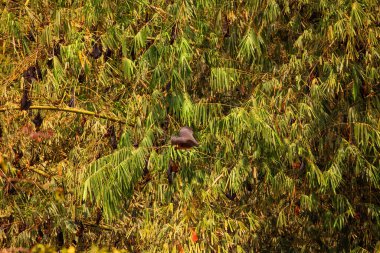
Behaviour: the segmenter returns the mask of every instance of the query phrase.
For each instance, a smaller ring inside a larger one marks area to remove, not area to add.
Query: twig
[[[105,230],[111,231],[113,230],[112,227],[107,226],[103,225],[98,225],[94,223],[91,223],[83,222],[83,225],[91,227],[99,228]]]
[[[20,247],[16,248],[10,247],[12,248],[4,248],[0,250],[0,253],[11,253],[16,252],[14,253],[18,252],[16,253],[21,252],[29,252],[31,251],[27,248],[22,248]]]
[[[29,167],[28,170],[30,170],[46,178],[50,178],[53,176],[41,170],[35,168]]]

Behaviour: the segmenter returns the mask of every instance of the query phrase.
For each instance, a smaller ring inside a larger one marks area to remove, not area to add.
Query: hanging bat
[[[24,89],[22,98],[20,104],[21,104],[20,108],[22,109],[20,110],[28,110],[30,107],[32,103],[31,99],[29,99],[28,89]]]
[[[40,112],[38,112],[34,119],[31,121],[33,122],[35,126],[37,131],[41,130],[40,129],[40,125],[41,126],[43,122],[43,118],[41,116]]]

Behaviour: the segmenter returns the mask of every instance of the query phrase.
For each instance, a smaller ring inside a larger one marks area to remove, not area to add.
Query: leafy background
[[[222,1],[206,0],[138,1],[80,0],[60,1],[29,0],[0,2],[0,63],[1,180],[0,247],[28,247],[40,243],[58,248],[73,246],[82,251],[94,245],[124,249],[133,252],[178,252],[209,251],[238,252],[293,251],[372,252],[379,248],[380,228],[380,99],[379,95],[380,55],[380,8],[377,0],[346,1],[276,0]],[[168,140],[184,125],[192,127],[200,146],[186,151],[173,149]],[[22,98],[32,101],[29,110],[19,110]],[[174,163],[180,170],[167,175]],[[43,121],[40,127],[38,114]]]

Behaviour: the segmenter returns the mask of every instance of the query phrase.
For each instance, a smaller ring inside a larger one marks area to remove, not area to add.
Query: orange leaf
[[[21,128],[21,132],[28,135],[29,134],[33,131],[32,128],[32,126],[30,124],[26,124]]]
[[[301,163],[299,162],[296,162],[292,163],[292,168],[295,169],[299,169],[301,167]]]
[[[192,242],[196,243],[198,240],[198,236],[196,232],[193,228],[190,228],[191,232],[191,238]]]
[[[177,245],[178,250],[180,253],[184,253],[184,250],[181,244],[179,242]]]

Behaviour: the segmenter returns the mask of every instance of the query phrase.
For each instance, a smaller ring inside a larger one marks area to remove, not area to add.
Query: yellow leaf
[[[81,65],[82,67],[83,68],[84,68],[85,62],[85,60],[84,60],[82,52],[79,51],[78,53],[78,57]]]
[[[235,16],[234,12],[230,11],[227,16],[227,17],[230,22],[234,22],[236,20],[236,16]]]
[[[61,188],[57,188],[55,192],[55,199],[60,202],[62,202],[64,199],[64,193],[63,188],[59,187]]]
[[[333,27],[331,25],[328,27],[328,31],[327,36],[329,40],[329,41],[333,41],[334,37]]]
[[[0,169],[2,173],[7,174],[8,174],[8,167],[5,160],[4,159],[1,153],[0,155]]]
[[[5,54],[6,46],[6,40],[3,41],[3,45],[2,48],[3,46],[2,52],[3,50],[3,54]]]
[[[71,246],[70,246],[67,251],[67,253],[75,253],[75,247]]]
[[[252,171],[253,175],[253,178],[256,179],[257,179],[257,169],[255,166]]]
[[[58,164],[57,171],[58,176],[61,177],[62,175],[63,167],[62,169],[62,164],[60,164],[62,163]]]

